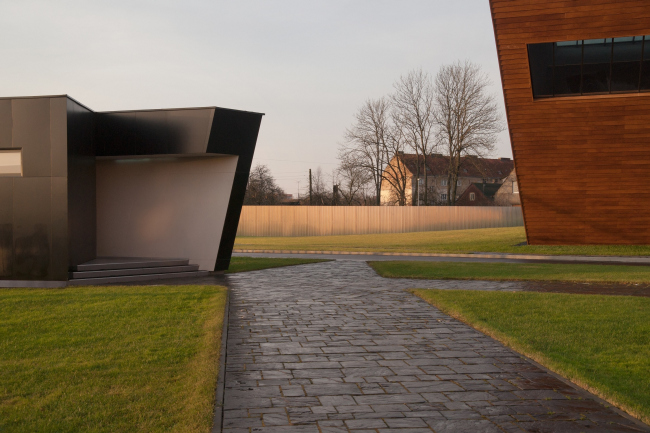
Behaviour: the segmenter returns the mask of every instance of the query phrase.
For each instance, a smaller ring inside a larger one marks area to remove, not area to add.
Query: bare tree
[[[498,135],[505,127],[494,96],[487,93],[487,88],[490,84],[487,74],[483,73],[478,65],[466,61],[442,66],[435,79],[435,118],[438,130],[438,138],[448,153],[448,160],[447,205],[453,205],[456,201],[457,180],[463,156],[485,157],[493,150]]]
[[[383,172],[383,178],[388,184],[391,194],[388,204],[402,206],[406,206],[407,200],[406,196],[408,180],[408,171],[402,157],[404,154],[404,150],[407,144],[407,139],[402,128],[393,125],[389,130],[386,136],[386,153],[391,157]]]
[[[251,170],[244,200],[244,205],[275,205],[280,203],[284,195],[284,191],[278,186],[277,186],[269,168],[266,165],[258,164]]]
[[[335,173],[335,181],[344,204],[349,206],[366,204],[368,186],[373,180],[370,172],[359,164],[353,156],[348,154],[345,159],[342,159],[340,164]]]
[[[419,205],[420,200],[419,181],[422,168],[424,179],[424,204],[429,205],[428,190],[427,157],[434,152],[436,145],[434,126],[437,122],[434,115],[435,107],[435,94],[432,80],[428,73],[419,68],[410,72],[405,76],[401,77],[394,85],[395,90],[391,97],[393,105],[393,118],[395,125],[403,129],[408,146],[416,152],[416,184],[417,191],[414,204]]]
[[[385,165],[390,159],[387,154],[387,136],[389,128],[389,118],[390,104],[386,97],[374,100],[367,100],[355,116],[355,124],[345,132],[346,143],[339,149],[339,158],[343,161],[354,161],[361,168],[367,171],[375,186],[376,205],[381,205],[381,189]]]

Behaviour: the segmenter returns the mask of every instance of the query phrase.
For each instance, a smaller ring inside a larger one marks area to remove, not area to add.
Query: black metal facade
[[[96,157],[227,154],[239,157],[216,263],[215,270],[228,269],[262,114],[213,107],[192,109],[154,110],[96,113],[66,95],[56,96],[0,99],[0,149],[22,149],[23,175],[18,177],[0,177],[0,280],[26,280],[67,281],[69,268],[96,258],[97,242],[96,179]]]

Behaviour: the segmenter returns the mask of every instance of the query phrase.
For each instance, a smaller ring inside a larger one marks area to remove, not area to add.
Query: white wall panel
[[[189,258],[191,263],[199,265],[202,270],[213,270],[215,265],[238,158],[237,156],[136,159],[130,160],[97,160],[97,253],[99,257],[142,257]]]

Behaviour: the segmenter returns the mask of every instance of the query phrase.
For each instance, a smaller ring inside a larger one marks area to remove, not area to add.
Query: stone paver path
[[[227,347],[224,408],[224,432],[312,433],[359,432],[447,433],[478,432],[636,432],[649,430],[606,408],[530,363],[494,340],[453,319],[403,290],[412,286],[427,287],[426,281],[380,279],[364,262],[337,261],[237,274],[227,277],[231,288],[230,320]]]

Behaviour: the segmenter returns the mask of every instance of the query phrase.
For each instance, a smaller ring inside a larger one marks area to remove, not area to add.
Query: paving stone
[[[356,405],[356,402],[352,396],[348,395],[340,395],[326,396],[320,395],[318,398],[323,406],[333,406],[331,407],[340,406],[351,406]]]
[[[289,420],[286,414],[280,413],[271,413],[262,415],[262,420],[265,426],[284,425],[289,425]]]
[[[288,433],[393,432],[410,433],[483,432],[650,432],[570,387],[494,340],[444,314],[404,290],[413,287],[462,288],[488,290],[512,290],[517,287],[509,283],[468,281],[459,282],[393,279],[380,278],[366,263],[340,260],[331,262],[234,274],[223,277],[231,291],[224,406],[224,432],[233,433]]]
[[[386,423],[379,419],[357,419],[353,420],[346,420],[345,423],[349,429],[374,429],[379,428],[386,427]]]

